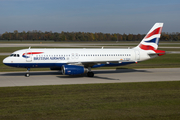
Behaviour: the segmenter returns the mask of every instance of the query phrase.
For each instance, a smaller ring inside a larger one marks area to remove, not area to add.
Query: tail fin
[[[161,33],[163,25],[163,23],[155,23],[154,25],[147,34],[136,48],[138,48],[144,50],[157,50],[158,46]]]

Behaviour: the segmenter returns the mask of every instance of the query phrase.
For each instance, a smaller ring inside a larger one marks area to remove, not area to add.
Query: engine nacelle
[[[88,69],[83,67],[84,66],[70,65],[63,65],[62,68],[62,73],[65,75],[76,75],[86,73],[88,72]]]

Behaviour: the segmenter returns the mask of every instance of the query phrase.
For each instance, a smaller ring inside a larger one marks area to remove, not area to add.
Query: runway
[[[97,70],[93,71],[95,74],[95,76],[91,78],[92,77],[86,77],[85,75],[73,76],[69,76],[63,75],[59,72],[55,71],[46,71],[32,72],[30,73],[31,77],[25,77],[24,74],[26,72],[0,72],[0,87],[20,86],[31,86],[50,85],[58,85],[77,84],[86,84],[105,83],[115,83],[134,82],[146,82],[165,81],[179,81],[180,79],[180,68],[156,68],[154,69],[126,69],[106,70]]]

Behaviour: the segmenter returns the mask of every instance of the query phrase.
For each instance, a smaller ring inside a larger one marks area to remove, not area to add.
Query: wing
[[[124,61],[122,60],[118,60],[120,61],[114,60],[104,60],[106,61],[100,60],[102,61],[81,61],[73,62],[69,62],[66,64],[73,65],[80,65],[86,67],[84,68],[92,67],[96,65],[100,67],[102,64],[102,66],[106,64],[115,63],[120,63]]]

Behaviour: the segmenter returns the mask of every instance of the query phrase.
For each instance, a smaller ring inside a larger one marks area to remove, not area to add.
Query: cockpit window
[[[18,54],[11,54],[10,57],[20,57],[20,55]]]

